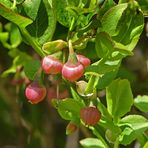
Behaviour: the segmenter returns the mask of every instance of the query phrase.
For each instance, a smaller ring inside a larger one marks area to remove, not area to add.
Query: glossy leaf
[[[137,129],[141,128],[146,127],[148,126],[148,120],[144,117],[140,115],[129,115],[127,116],[126,116],[120,120],[120,125],[123,125],[121,126],[126,125],[127,125],[131,127],[136,130]]]
[[[95,48],[95,43],[93,42],[88,42],[86,48],[83,49],[79,52],[82,54],[87,56],[88,58],[93,60],[98,58]],[[89,53],[89,54],[88,55],[88,53]]]
[[[48,0],[49,5],[50,3],[51,9],[53,6],[53,0]]]
[[[48,0],[43,0],[43,2],[42,0],[39,8],[38,13],[38,14],[35,20],[31,25],[27,26],[27,29],[30,34],[34,39],[35,40],[40,44],[42,45],[46,42],[51,40],[54,32],[55,31],[56,23],[56,19],[55,12],[54,8],[51,8],[50,3],[49,5]],[[53,4],[54,6],[54,3]]]
[[[7,32],[0,32],[0,41],[2,42],[6,42],[7,41],[9,37],[9,33]]]
[[[141,33],[143,29],[144,22],[142,13],[137,6],[136,2],[134,3],[133,4],[133,8],[130,3],[128,4],[129,3],[118,4],[118,5],[113,7],[109,10],[106,12],[101,21],[102,23],[102,28],[98,29],[101,31],[104,31],[108,33],[111,37],[114,42],[125,46],[124,50],[132,51],[136,45],[139,39]]]
[[[96,39],[96,51],[99,57],[104,57],[108,55],[112,50],[113,52],[113,42],[111,38],[108,34],[104,32],[101,32],[97,34]]]
[[[148,142],[146,142],[143,148],[147,148],[148,146]]]
[[[20,32],[18,28],[15,24],[11,24],[10,37],[10,41],[12,48],[15,48],[21,43],[22,39]]]
[[[0,0],[0,4],[4,5],[5,7],[10,8],[14,5],[13,4],[10,0]]]
[[[26,75],[30,80],[34,80],[35,77],[38,71],[41,66],[40,62],[37,60],[29,60],[31,61],[27,61],[24,66],[24,71]]]
[[[141,10],[142,8],[143,13],[147,18],[148,14],[148,1],[147,0],[143,0],[141,1],[137,1],[140,6]]]
[[[66,98],[68,99],[64,99],[61,101],[59,101],[58,107],[58,111],[62,118],[66,120],[70,120],[77,119],[81,118],[79,116],[80,110],[83,106],[82,104],[75,100],[70,98]]]
[[[107,104],[107,108],[109,112],[113,117],[114,119],[115,117],[115,120],[121,117],[127,113],[127,112],[131,110],[130,109],[133,103],[133,97],[129,81],[125,79],[122,80],[119,79],[115,80],[107,87],[106,92]]]
[[[101,90],[102,89],[106,88],[115,78],[117,74],[118,70],[118,67],[116,70],[110,71],[106,73],[102,76],[100,77],[98,82],[96,86],[96,88]]]
[[[101,17],[102,19],[102,17],[105,13],[106,12],[112,7],[115,6],[115,2],[112,0],[105,0],[102,6],[101,7],[100,11],[99,12],[99,17]]]
[[[148,128],[148,120],[142,116],[138,115],[129,115],[121,119],[121,120],[119,124],[121,126],[125,127],[123,131],[119,137],[119,140],[121,144],[126,145],[130,144],[133,141],[137,138],[138,138],[138,136],[142,135],[144,131],[146,131]]]
[[[79,96],[75,90],[71,87],[72,88],[70,88],[73,99],[74,99],[82,103],[83,104],[84,104],[81,97]]]
[[[129,50],[130,48],[131,50],[135,47],[131,46],[134,45],[137,43],[136,40],[134,40],[128,45],[124,45],[118,42],[114,41],[114,45],[115,51],[111,54],[117,53],[115,52],[119,52],[119,54],[120,54],[124,57],[129,55],[133,55],[132,51]],[[121,58],[122,58],[122,57],[121,56]]]
[[[134,106],[136,106],[140,111],[144,112],[148,112],[148,96],[145,95],[143,96],[138,95],[134,100]]]
[[[115,36],[117,34],[116,29],[119,21],[122,15],[122,14],[127,7],[127,3],[123,4],[120,4],[113,7],[106,12],[103,17],[101,21],[102,23],[102,25],[103,29],[102,27],[101,31],[105,31],[106,32],[111,36]]]
[[[4,5],[0,4],[0,15],[12,22],[19,26],[20,27],[24,28],[33,22],[32,21],[32,20],[26,17],[19,15],[21,14],[16,13],[13,11],[5,7]]]
[[[80,144],[85,148],[105,148],[105,146],[100,139],[94,138],[86,138],[82,140],[81,139]]]
[[[66,27],[69,27],[72,19],[72,15],[71,17],[69,13],[66,9],[68,5],[67,1],[63,0],[55,0],[56,4],[55,2],[56,9],[57,19],[59,23]]]
[[[105,123],[108,128],[112,126],[113,123],[112,120],[111,116],[108,111],[104,104],[97,98],[97,107],[98,109],[101,113],[101,119],[103,122],[106,121],[108,122]],[[101,121],[100,120],[100,122],[101,122]]]
[[[139,39],[139,37],[143,29],[144,20],[143,19],[143,15],[141,11],[139,10],[136,11],[136,10],[130,8],[130,6],[128,6],[126,10],[123,12],[122,16],[119,21],[116,29],[117,35],[113,36],[113,38],[116,42],[120,42],[121,44],[126,45],[127,50],[132,51],[130,50],[134,50],[133,49],[137,43]]]
[[[22,5],[23,5],[24,10],[28,17],[29,17],[33,20],[35,20],[35,19],[37,15],[41,0],[30,0],[32,1],[28,0],[30,1],[26,0],[25,0]]]
[[[119,60],[103,60],[103,58],[101,62],[101,60],[97,63],[92,64],[92,65],[87,67],[85,71],[86,71],[86,74],[88,74],[92,72],[92,73],[103,74],[107,73],[108,72],[116,70],[119,66],[121,61]]]

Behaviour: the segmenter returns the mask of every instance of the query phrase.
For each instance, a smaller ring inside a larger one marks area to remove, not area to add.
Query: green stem
[[[12,10],[13,9],[17,8],[16,7],[16,0],[13,0]]]
[[[68,61],[74,64],[77,64],[78,62],[78,60],[74,51],[71,40],[68,41],[69,47],[69,54]]]
[[[93,134],[97,136],[102,142],[104,144],[105,148],[110,148],[110,147],[102,137],[98,131],[94,128],[92,128]]]
[[[73,49],[71,40],[70,39],[68,43],[69,45],[69,53],[72,54],[74,53],[74,49]]]
[[[73,16],[71,23],[69,30],[71,32],[73,30],[75,22],[75,18]]]
[[[90,78],[85,91],[85,94],[93,93],[95,81],[96,81],[96,76],[92,75]]]
[[[41,57],[44,57],[45,55],[40,46],[35,40],[36,39],[34,39],[29,35],[28,31],[24,28],[21,28],[20,26],[20,30],[22,34],[29,43],[34,49]]]
[[[114,144],[114,147],[112,148],[119,148],[119,139],[117,138]]]

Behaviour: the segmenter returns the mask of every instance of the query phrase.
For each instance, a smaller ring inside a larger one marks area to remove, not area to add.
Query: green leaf
[[[133,103],[133,97],[129,81],[125,79],[123,80],[122,80],[119,79],[115,80],[108,86],[106,90],[107,104],[107,108],[109,112],[113,117],[116,120],[124,115],[129,111],[130,111],[130,109]]]
[[[148,142],[146,142],[143,148],[147,148],[148,146]]]
[[[29,60],[31,61],[27,61],[24,66],[24,71],[26,75],[30,80],[34,80],[34,79],[36,75],[36,74],[41,66],[40,61],[36,60]]]
[[[94,138],[86,138],[82,140],[81,139],[80,144],[85,148],[105,148],[105,146],[100,139]]]
[[[119,52],[121,56],[120,59],[128,55],[132,55],[132,51],[136,45],[142,32],[144,24],[144,18],[142,13],[137,6],[136,2],[132,3],[129,3],[119,4],[113,7],[107,11],[101,19],[102,27],[99,26],[98,31],[98,33],[96,37],[96,50],[99,57],[109,56],[113,52]]]
[[[113,0],[105,0],[99,12],[99,17],[102,17],[105,13],[106,12],[112,7],[116,4],[115,3]]]
[[[116,51],[120,52],[121,55],[123,55],[123,57],[130,55],[133,55],[133,53],[129,50],[135,48],[132,46],[134,42],[138,43],[137,42],[133,40],[133,42],[132,42],[128,45],[126,45],[126,46],[122,44],[115,41],[114,40],[114,44],[115,52],[118,52]]]
[[[53,6],[53,0],[48,0],[49,5],[50,3],[51,9]]]
[[[41,0],[30,0],[32,1],[28,0],[25,0],[22,5],[24,9],[24,10],[28,17],[29,17],[33,20],[35,20],[35,19],[37,15]]]
[[[80,1],[81,0],[74,0],[76,1],[72,0],[66,0],[68,1],[68,5],[77,6],[78,6],[78,5]]]
[[[140,115],[129,115],[125,117],[120,120],[119,125],[120,126],[121,126],[125,127],[123,131],[119,137],[119,140],[121,144],[126,145],[130,144],[133,141],[141,135],[148,129],[148,120],[142,116]]]
[[[75,100],[70,98],[66,98],[68,99],[64,99],[60,101],[59,102],[58,107],[58,111],[61,117],[66,120],[70,120],[77,119],[79,120],[80,116],[79,118],[80,114],[79,116],[80,112],[80,110],[83,106],[82,104]]]
[[[6,77],[11,73],[16,73],[16,68],[18,68],[14,65],[12,65],[9,69],[5,70],[1,75],[1,77]]]
[[[118,129],[114,124],[112,118],[104,104],[97,98],[96,102],[97,100],[97,107],[98,109],[101,113],[101,119],[99,123],[97,123],[101,125],[99,126],[102,126],[107,129],[113,130],[114,131],[118,131]]]
[[[108,55],[108,52],[109,54],[112,50],[113,52],[113,45],[114,45],[111,38],[107,33],[103,32],[99,32],[98,34],[97,32],[96,39],[96,51],[99,57],[104,57]]]
[[[11,24],[10,37],[10,41],[12,48],[15,48],[21,43],[22,39],[20,32],[18,28],[15,24]]]
[[[86,48],[82,49],[81,48],[80,54],[81,52],[84,56],[85,55],[92,60],[96,59],[94,60],[98,59],[98,58],[95,48],[95,43],[93,42],[88,42]],[[91,50],[90,51],[90,49],[91,49]]]
[[[103,17],[101,21],[102,23],[102,27],[104,27],[100,30],[106,32],[111,36],[115,36],[117,34],[116,29],[119,21],[122,15],[122,14],[127,7],[127,3],[123,3],[125,4],[119,4],[113,7],[106,12]]]
[[[118,77],[122,79],[128,79],[130,81],[131,85],[134,84],[137,78],[135,77],[137,77],[134,72],[128,69],[126,69],[128,68],[123,65],[121,65],[121,68],[120,66],[119,70],[117,74],[117,78]]]
[[[9,37],[9,33],[7,32],[0,32],[0,41],[2,42],[6,42],[7,41]]]
[[[31,25],[27,26],[27,29],[30,34],[34,39],[35,40],[40,44],[42,45],[46,42],[51,40],[53,36],[55,30],[56,24],[56,19],[54,7],[52,9],[49,3],[48,4],[48,0],[43,0],[43,2],[42,0],[39,8],[38,13],[38,14],[35,20]],[[54,3],[53,4],[54,6]]]
[[[66,9],[66,8],[68,5],[67,1],[63,0],[55,0],[56,4],[55,3],[56,9],[57,19],[59,23],[66,27],[70,27],[71,22],[72,18],[72,17]]]
[[[120,42],[121,44],[126,45],[127,50],[132,51],[130,50],[134,50],[133,49],[137,43],[139,39],[139,37],[142,31],[143,31],[144,19],[142,12],[137,8],[136,10],[130,8],[130,3],[127,8],[123,13],[122,16],[119,21],[116,29],[116,33],[117,33],[113,38],[116,42]]]
[[[19,15],[21,14],[16,13],[13,11],[5,7],[4,5],[0,4],[0,15],[12,22],[19,26],[20,27],[24,28],[33,22],[32,21],[32,20],[23,16]]]
[[[82,99],[72,87],[70,87],[71,93],[73,98],[78,101],[82,103],[84,106],[84,103]]]
[[[0,23],[0,32],[4,31],[3,30],[3,26],[1,22]]]
[[[0,4],[4,5],[5,7],[10,8],[14,5],[13,4],[10,0],[0,0]]]
[[[42,48],[45,53],[49,55],[50,54],[54,53],[58,51],[60,51],[68,46],[67,44],[68,43],[64,41],[59,39],[60,40],[58,40],[47,42],[44,44],[43,44]]]
[[[102,23],[102,28],[98,28],[98,31],[108,33],[112,39],[112,42],[114,42],[116,50],[118,49],[118,51],[123,52],[127,52],[125,55],[129,55],[136,45],[142,32],[144,24],[144,19],[143,14],[139,9],[136,2],[133,3],[133,7],[132,8],[131,3],[118,4],[118,5],[113,7],[106,12],[103,17],[101,21]],[[128,52],[129,51],[129,54]]]
[[[144,112],[148,112],[148,96],[145,95],[143,96],[138,95],[134,100],[134,106],[136,106],[140,111]]]
[[[147,16],[148,16],[148,0],[143,0],[141,1],[136,1],[139,3],[140,7],[142,10],[144,15]]]
[[[101,113],[101,116],[103,116],[107,118],[108,120],[112,120],[111,117],[111,116],[108,111],[106,107],[105,108],[104,104],[102,104],[100,100],[97,98],[97,107]]]
[[[16,4],[22,4],[24,1],[25,0],[16,0]]]
[[[116,70],[119,66],[121,61],[119,60],[107,60],[101,59],[99,62],[95,63],[90,66],[88,66],[85,70],[86,74],[88,74],[92,72],[92,73],[96,72],[94,73],[100,74],[104,74],[109,72],[112,71]]]
[[[27,54],[24,52],[22,52],[17,49],[13,49],[9,51],[9,55],[14,58],[13,61],[12,66],[8,69],[2,73],[2,77],[4,77],[8,76],[8,74],[12,73],[16,73],[16,68],[19,66],[24,66],[27,61],[31,60],[31,57]]]
[[[38,44],[40,43],[36,42],[38,41],[36,40],[30,35],[26,29],[27,28],[20,28],[21,33],[23,37],[23,38],[25,41],[26,42],[30,45],[32,46],[32,47],[36,52],[38,54],[42,57],[46,56],[45,55],[42,50],[41,47],[42,46]]]
[[[120,120],[119,124],[123,126],[123,125],[127,125],[133,129],[135,130],[143,128],[148,127],[148,120],[144,117],[140,115],[130,115],[126,116]]]
[[[136,139],[137,136],[136,136],[134,131],[131,129],[133,128],[127,127],[125,128],[124,129],[120,135],[119,136],[119,143],[121,143],[123,145],[128,145],[129,144]]]
[[[97,85],[96,86],[97,89],[103,89],[109,85],[113,80],[116,76],[118,71],[118,68],[114,70],[106,73],[101,77],[100,77]]]

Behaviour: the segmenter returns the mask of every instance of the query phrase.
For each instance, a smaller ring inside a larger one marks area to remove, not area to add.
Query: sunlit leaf
[[[24,66],[24,70],[26,75],[30,80],[34,80],[35,77],[38,71],[41,66],[40,61],[36,60],[29,60],[31,61],[27,61]]]
[[[107,104],[107,108],[109,112],[113,117],[113,118],[118,119],[118,118],[123,116],[124,115],[129,111],[130,111],[130,109],[133,103],[133,97],[129,81],[125,79],[123,80],[118,79],[116,80],[115,80],[108,86],[106,90]]]
[[[35,19],[37,15],[41,0],[25,0],[22,5],[23,5],[24,10],[28,17],[32,18],[31,19],[35,20]]]
[[[81,139],[80,144],[85,148],[105,148],[105,146],[100,139],[94,138],[86,138],[82,140]]]
[[[140,111],[144,112],[148,112],[148,96],[145,95],[143,96],[138,95],[134,100],[134,104]]]
[[[143,132],[147,130],[148,128],[148,120],[142,116],[138,115],[129,115],[121,119],[120,124],[119,122],[120,126],[121,126],[125,127],[122,133],[120,134],[119,139],[120,143],[124,145],[128,145],[129,144],[133,141],[139,136],[143,134]]]
[[[38,14],[35,20],[31,25],[27,26],[27,29],[32,37],[40,44],[42,45],[46,42],[51,40],[53,36],[54,30],[55,32],[56,22],[56,17],[54,8],[51,8],[50,3],[49,5],[48,0],[43,0],[43,2],[42,0],[39,8],[38,13]],[[53,4],[54,6],[54,3]]]
[[[10,21],[11,21],[20,27],[24,28],[33,22],[32,21],[32,20],[17,13],[16,13],[13,11],[5,7],[4,5],[0,4],[0,15],[9,20]]]

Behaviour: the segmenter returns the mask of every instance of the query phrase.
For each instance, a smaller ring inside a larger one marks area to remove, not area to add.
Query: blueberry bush
[[[135,74],[126,69],[124,65],[131,68],[136,73],[137,67],[144,68],[144,66],[137,61],[142,52],[136,48],[139,42],[143,42],[139,48],[144,48],[147,40],[141,40],[142,36],[148,35],[148,25],[147,21],[148,13],[148,0],[49,0],[0,0],[0,17],[2,21],[0,23],[0,41],[4,62],[6,66],[2,69],[0,90],[2,101],[0,105],[2,108],[0,115],[2,119],[1,125],[8,129],[4,133],[2,140],[8,135],[11,137],[7,143],[20,147],[39,148],[65,147],[66,135],[69,136],[81,131],[82,135],[77,139],[78,147],[91,148],[106,148],[133,147],[137,145],[141,148],[148,148],[148,89],[147,85],[148,79],[143,78],[144,72],[142,71],[140,75],[145,83],[138,82]],[[65,138],[58,138],[61,136],[58,130],[54,130],[56,123],[64,122],[63,134]],[[132,66],[127,59],[129,57],[134,58],[136,50],[139,54]],[[4,146],[6,143],[5,139],[0,145]],[[17,140],[13,141],[17,135],[19,135]],[[8,116],[12,110],[12,117]],[[54,137],[56,142],[53,145]],[[9,89],[9,85],[14,86]],[[13,121],[13,125],[9,123]],[[14,132],[18,130],[18,134]],[[145,91],[139,91],[145,89]]]

